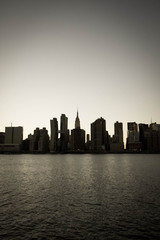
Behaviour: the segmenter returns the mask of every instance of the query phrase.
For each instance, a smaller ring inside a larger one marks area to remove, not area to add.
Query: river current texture
[[[68,240],[77,239],[96,240],[111,239],[115,240],[136,239],[160,239],[160,155],[130,154],[120,154],[92,155],[88,154],[66,155],[27,155],[0,155],[0,240],[28,240],[32,239],[37,240],[51,239]]]

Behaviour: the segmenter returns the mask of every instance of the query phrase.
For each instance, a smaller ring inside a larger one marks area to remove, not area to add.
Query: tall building
[[[50,142],[50,152],[57,152],[58,148],[58,123],[57,118],[52,118],[54,119],[50,120],[51,135]]]
[[[29,151],[32,152],[38,152],[38,144],[40,136],[40,129],[38,128],[37,127],[34,131],[33,135],[31,136],[30,136]]]
[[[63,114],[61,115],[60,124],[60,151],[65,152],[67,152],[68,146],[69,137],[68,124],[68,119],[65,114]]]
[[[49,151],[49,139],[48,130],[47,132],[46,128],[41,129],[37,128],[36,128],[33,135],[28,135],[28,139],[27,139],[29,143],[29,151],[32,152],[38,152],[45,153]],[[27,148],[27,147],[28,146],[24,146],[24,148],[26,147]],[[27,141],[26,144],[27,145]],[[25,150],[27,150],[25,149],[23,149]]]
[[[117,121],[114,125],[114,133],[116,134],[114,134],[116,138],[118,143],[123,143],[123,124],[122,123]]]
[[[17,153],[21,151],[22,150],[23,134],[23,127],[14,127],[10,126],[12,127],[6,127],[5,129],[5,133],[6,134],[2,135],[2,143],[0,147],[0,152],[13,152]]]
[[[4,144],[5,142],[5,133],[4,132],[0,132],[0,144]]]
[[[77,111],[77,115],[75,121],[75,129],[80,129],[80,120],[78,114],[78,109]]]
[[[147,149],[147,143],[145,135],[145,132],[148,131],[149,127],[148,128],[148,124],[146,124],[140,123],[139,126],[139,138],[141,143],[142,149],[142,151],[146,151]]]
[[[128,122],[127,126],[128,126],[127,144],[126,146],[127,150],[133,152],[137,152],[141,151],[141,143],[139,139],[139,135],[137,123],[133,122]]]
[[[150,128],[149,126],[148,129],[145,130],[144,135],[145,149],[145,151],[153,153],[160,153],[160,127],[159,129],[160,125],[155,123],[154,124],[150,124]]]
[[[123,135],[123,124],[118,122],[118,120],[114,125],[114,134],[111,140],[110,145],[110,151],[113,152],[123,152],[124,150]]]
[[[158,124],[155,122],[156,123],[151,123],[150,126],[151,130],[158,131],[160,131],[160,124]]]
[[[94,152],[104,152],[108,150],[109,150],[108,136],[108,132],[106,130],[106,121],[102,118],[100,118],[91,124],[91,150]]]
[[[5,144],[16,144],[21,145],[23,140],[23,127],[6,127],[5,130]]]
[[[75,129],[72,129],[71,132],[71,150],[74,152],[83,152],[85,149],[85,132],[84,130],[80,128],[80,120],[78,115],[78,111],[77,110],[77,115],[75,121]]]
[[[40,135],[38,143],[38,152],[42,152],[45,153],[49,151],[49,139],[48,130],[47,132],[46,128],[42,128],[44,129],[40,129]]]

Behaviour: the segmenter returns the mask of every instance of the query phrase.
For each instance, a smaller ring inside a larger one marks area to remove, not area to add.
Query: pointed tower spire
[[[76,128],[80,129],[80,120],[78,114],[78,108],[77,110],[77,115],[75,121],[75,129],[78,129]]]

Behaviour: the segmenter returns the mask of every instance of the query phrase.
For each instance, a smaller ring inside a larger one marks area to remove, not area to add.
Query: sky
[[[90,133],[90,124],[102,116],[106,121],[106,128],[111,136],[114,132],[114,123],[118,121],[123,123],[124,133],[124,139],[127,131],[127,122],[148,123],[155,122],[160,123],[160,37],[160,0],[72,0],[38,0],[26,1],[0,0],[0,131],[5,131],[5,126],[24,126],[24,139],[37,127],[41,128],[46,127],[50,135],[50,119],[57,118],[60,123],[60,115],[65,113],[68,118],[68,129],[74,129],[76,114],[78,108],[82,128],[86,130],[86,133]]]

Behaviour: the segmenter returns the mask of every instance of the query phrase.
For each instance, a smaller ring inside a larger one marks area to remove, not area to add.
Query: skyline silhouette
[[[112,136],[109,132],[107,128],[106,119],[100,117],[90,124],[90,132],[88,133],[83,129],[81,127],[81,123],[78,110],[75,119],[75,124],[73,129],[69,129],[68,124],[68,117],[63,113],[60,117],[60,121],[56,118],[50,119],[50,132],[44,127],[41,129],[37,126],[33,133],[28,134],[28,138],[23,138],[23,126],[16,127],[11,125],[10,127],[5,127],[5,133],[0,132],[0,152],[15,152],[13,151],[21,152],[21,151],[34,153],[35,152],[39,152],[46,153],[44,152],[58,153],[77,152],[81,153],[86,152],[92,153],[96,152],[105,153],[109,152],[122,153],[126,150],[128,152],[151,152],[160,153],[160,124],[154,123],[148,124],[144,123],[128,122],[127,125],[127,138],[125,139],[123,124],[124,123],[116,121],[114,124],[114,133]]]

